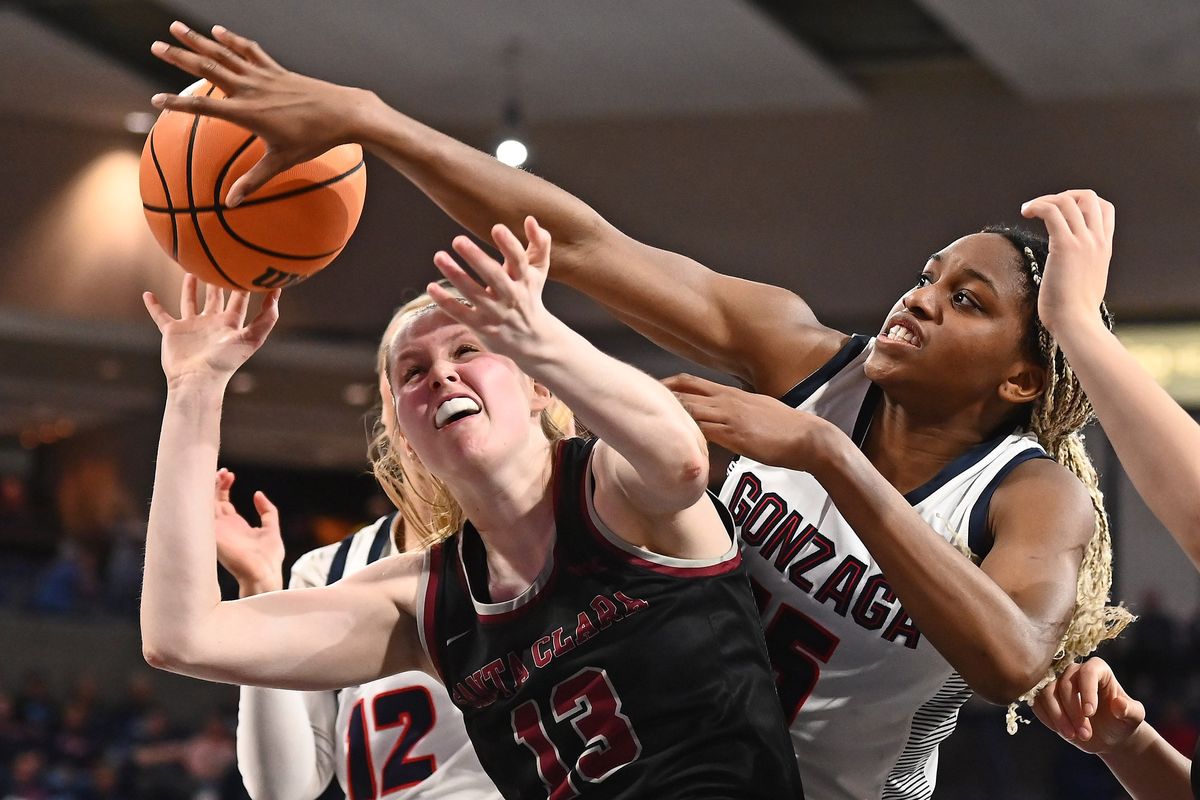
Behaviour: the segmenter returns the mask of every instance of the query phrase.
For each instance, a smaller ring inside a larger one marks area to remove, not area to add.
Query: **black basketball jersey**
[[[421,640],[458,708],[485,770],[506,798],[755,798],[777,800],[803,797],[796,762],[781,712],[752,595],[726,510],[713,498],[730,533],[730,548],[722,557],[706,561],[667,558],[632,546],[607,529],[594,511],[589,459],[595,442],[572,438],[557,445],[553,480],[556,539],[551,558],[528,590],[509,602],[490,603],[484,547],[472,525],[428,551],[420,605]]]

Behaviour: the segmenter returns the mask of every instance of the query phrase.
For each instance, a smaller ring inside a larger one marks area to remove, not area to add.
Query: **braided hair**
[[[1031,702],[1040,690],[1076,659],[1087,656],[1103,641],[1117,636],[1134,618],[1123,606],[1108,605],[1112,576],[1112,547],[1110,530],[1096,471],[1085,449],[1081,429],[1093,419],[1093,408],[1070,365],[1037,314],[1037,302],[1043,267],[1048,257],[1049,242],[1046,237],[1018,227],[997,225],[984,228],[982,232],[1001,235],[1012,244],[1022,262],[1025,288],[1031,309],[1025,344],[1026,350],[1046,369],[1047,381],[1042,395],[1030,405],[1025,425],[1053,459],[1076,475],[1090,493],[1095,519],[1094,532],[1086,547],[1078,575],[1075,609],[1069,625],[1046,675],[1020,701]],[[1102,302],[1099,311],[1106,328],[1113,329],[1112,317]],[[1015,733],[1017,719],[1014,705],[1008,709],[1008,730]]]

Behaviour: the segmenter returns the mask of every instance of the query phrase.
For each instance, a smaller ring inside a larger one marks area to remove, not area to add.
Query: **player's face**
[[[529,436],[531,425],[537,428],[541,402],[533,382],[508,358],[485,350],[473,332],[437,309],[419,316],[399,332],[392,346],[391,379],[398,427],[412,449],[433,474],[445,477],[470,464],[489,465],[510,457]]]
[[[932,402],[965,404],[996,396],[1009,377],[1031,366],[1023,344],[1031,312],[1019,256],[1009,241],[997,234],[974,234],[959,239],[932,256],[921,270],[913,288],[903,295],[890,312],[878,336],[877,346],[866,364],[868,377],[885,388],[916,388],[929,393]]]

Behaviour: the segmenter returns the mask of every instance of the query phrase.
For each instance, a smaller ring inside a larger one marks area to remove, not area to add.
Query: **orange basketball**
[[[233,209],[222,204],[230,185],[262,157],[266,147],[256,135],[227,121],[167,109],[161,114],[147,138],[140,162],[140,191],[146,218],[159,245],[188,272],[218,286],[263,292],[295,284],[325,267],[341,252],[359,221],[365,196],[366,174],[360,145],[345,144],[279,174]],[[219,88],[201,80],[183,92],[225,97]]]

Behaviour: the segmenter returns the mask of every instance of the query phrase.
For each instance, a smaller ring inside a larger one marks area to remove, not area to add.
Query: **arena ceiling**
[[[545,0],[375,0],[259,2],[224,0],[28,0],[0,4],[0,171],[7,194],[0,220],[0,437],[53,438],[60,433],[154,419],[162,394],[154,334],[139,305],[141,289],[172,293],[179,276],[148,244],[126,177],[142,140],[122,127],[156,90],[179,90],[189,80],[149,57],[148,46],[176,16],[200,28],[219,22],[259,39],[283,64],[332,80],[373,88],[400,109],[486,149],[501,127],[505,105],[517,97],[536,172],[573,190],[634,236],[688,253],[719,269],[796,288],[826,320],[850,327],[873,328],[931,250],[990,221],[1013,221],[1023,199],[1069,186],[1093,186],[1118,203],[1117,265],[1110,286],[1111,305],[1126,319],[1194,318],[1200,302],[1200,6],[1189,0],[959,2],[955,0],[621,0],[602,4]],[[380,163],[371,163],[367,208],[355,238],[331,271],[285,293],[281,329],[249,368],[252,380],[230,400],[225,445],[235,455],[276,464],[361,465],[364,385],[370,395],[373,339],[398,301],[433,275],[429,258],[457,229]],[[661,375],[682,366],[622,329],[593,305],[556,290],[552,308],[608,349]],[[97,202],[108,217],[85,211]]]

